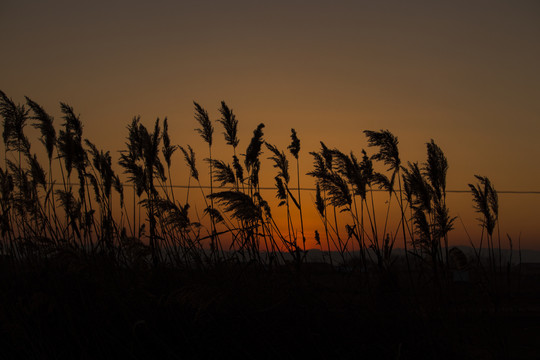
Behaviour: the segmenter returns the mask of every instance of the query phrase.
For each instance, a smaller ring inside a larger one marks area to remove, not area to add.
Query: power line
[[[540,191],[528,190],[497,190],[497,194],[521,194],[525,195],[529,194],[536,195],[540,195]],[[208,189],[212,188],[208,185],[195,186],[191,185],[174,185],[166,184],[168,185],[158,186],[156,187],[175,188],[185,189],[192,188],[198,188]],[[316,188],[304,187],[296,188],[298,187],[290,187],[289,190],[294,191],[316,191]],[[446,191],[446,193],[470,193],[470,190],[461,190],[451,189]],[[220,186],[213,186],[212,189],[224,189],[229,190],[234,187]],[[258,187],[259,190],[276,190],[276,187]],[[135,187],[135,184],[125,183],[120,183],[126,187]],[[387,190],[381,189],[372,189],[373,192],[387,192]],[[65,185],[72,186],[80,186],[80,183],[68,183]],[[63,186],[64,184],[53,183],[52,185],[59,186]],[[395,189],[394,191],[399,192],[399,189]],[[52,183],[47,183],[50,185]]]

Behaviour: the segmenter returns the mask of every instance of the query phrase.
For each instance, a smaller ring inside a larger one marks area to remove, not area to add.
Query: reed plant
[[[480,182],[476,184],[469,184],[473,196],[474,208],[482,217],[478,219],[482,229],[478,253],[478,261],[481,261],[481,255],[484,239],[486,239],[487,246],[489,267],[491,271],[496,271],[495,249],[493,241],[493,233],[498,221],[498,195],[489,178],[483,176],[475,175],[475,178]],[[501,263],[501,254],[500,233],[499,236],[499,266]]]
[[[81,118],[69,104],[60,103],[62,123],[57,131],[53,117],[35,101],[27,97],[25,104],[17,104],[0,91],[0,114],[4,130],[4,166],[0,168],[0,195],[2,251],[16,258],[48,254],[64,247],[85,254],[104,254],[126,265],[145,259],[154,266],[170,264],[182,267],[202,266],[230,260],[255,262],[264,265],[286,261],[286,252],[296,265],[305,262],[308,251],[303,209],[300,164],[300,140],[295,129],[291,129],[289,155],[264,139],[264,123],[256,126],[243,154],[239,154],[238,119],[232,108],[223,101],[218,109],[217,123],[222,127],[225,144],[232,147],[231,158],[220,159],[213,156],[214,126],[209,113],[194,101],[195,119],[199,127],[195,129],[208,147],[208,195],[201,182],[194,149],[188,145],[175,145],[170,136],[168,119],[156,120],[149,131],[137,115],[127,127],[126,142],[117,162],[109,151],[99,149],[91,140],[84,138]],[[337,251],[341,264],[349,263],[357,250],[365,272],[372,264],[382,271],[388,271],[393,264],[396,239],[400,235],[409,274],[417,262],[430,264],[436,279],[449,263],[449,237],[455,218],[451,216],[447,203],[446,178],[448,162],[442,150],[433,140],[426,144],[427,158],[426,163],[409,162],[404,167],[398,148],[398,138],[388,130],[366,131],[367,146],[375,150],[370,156],[363,148],[360,156],[329,147],[323,141],[319,150],[310,152],[314,165],[308,173],[315,181],[314,206],[322,221],[314,240],[333,265],[332,252]],[[481,214],[482,234],[480,241],[480,252],[486,240],[490,267],[495,268],[494,228],[498,223],[498,198],[489,179],[477,175],[480,184],[470,185],[476,210]],[[264,150],[276,171],[274,175],[277,205],[285,208],[283,221],[276,218],[264,196],[260,179]],[[179,148],[187,165],[175,173],[185,174],[188,184],[184,198],[176,195],[173,178],[174,154]],[[25,132],[28,123],[38,131],[47,167],[43,167]],[[192,180],[196,182],[206,204],[202,219],[192,209]],[[133,208],[129,211],[125,192],[126,186],[133,187]],[[138,261],[134,257],[132,247],[141,248]],[[380,191],[387,200],[382,205],[377,202]],[[391,218],[393,208],[400,212],[396,219]],[[289,160],[291,154],[294,159],[292,177]],[[115,168],[116,162],[124,174],[119,174]],[[224,239],[230,239],[228,248],[224,247]],[[291,185],[294,175],[297,183]]]
[[[442,150],[433,140],[426,144],[427,156],[424,163],[401,160],[398,138],[388,130],[364,131],[366,146],[357,153],[336,149],[320,141],[320,148],[309,153],[314,163],[307,173],[315,189],[301,188],[307,181],[301,172],[301,151],[299,135],[293,128],[286,151],[265,138],[265,124],[257,124],[248,143],[240,145],[237,114],[222,100],[215,121],[223,130],[223,138],[214,137],[213,116],[195,101],[196,132],[203,138],[206,170],[199,169],[195,150],[188,144],[175,144],[169,133],[169,119],[157,119],[147,128],[138,115],[127,125],[125,143],[118,156],[84,136],[82,117],[69,104],[59,103],[60,125],[42,106],[28,97],[19,105],[0,90],[0,113],[3,127],[4,161],[0,169],[0,261],[2,281],[4,349],[20,351],[9,339],[21,338],[22,357],[48,357],[47,346],[55,349],[52,357],[79,356],[107,357],[107,351],[83,354],[103,332],[109,350],[122,343],[134,357],[177,356],[216,357],[223,347],[205,347],[206,343],[221,344],[232,353],[251,355],[269,343],[278,355],[302,356],[357,357],[360,337],[372,357],[435,358],[462,341],[462,324],[469,328],[471,314],[477,314],[478,326],[469,332],[475,336],[485,330],[486,314],[514,306],[520,288],[522,269],[514,270],[509,259],[505,278],[502,269],[498,194],[489,178],[476,175],[477,184],[469,184],[482,230],[478,248],[478,264],[470,264],[463,251],[453,248],[450,235],[456,218],[450,213],[446,181],[449,164]],[[450,281],[453,262],[470,271],[473,281],[460,283]],[[311,204],[321,220],[311,239],[305,216]],[[310,240],[322,251],[324,264],[310,263]],[[396,255],[397,239],[402,239],[406,269]],[[222,140],[231,152],[217,157],[215,147]],[[284,338],[299,336],[305,346],[300,349]],[[28,126],[32,126],[41,145],[33,147]],[[335,345],[343,338],[349,339],[350,353]],[[70,334],[77,329],[76,341],[67,341],[57,334]],[[275,191],[277,212],[264,191]],[[188,180],[184,194],[174,182],[179,179]],[[497,340],[509,335],[506,327],[500,325]],[[199,201],[193,192],[200,191],[204,211],[198,214]],[[486,250],[489,271],[484,271],[481,254]],[[313,205],[306,201],[306,191],[313,191]],[[38,342],[36,354],[24,347]],[[405,274],[413,286],[402,286]],[[270,178],[276,186],[270,188],[263,185]],[[148,351],[137,355],[139,347]],[[245,342],[237,343],[239,333]],[[512,238],[507,236],[512,251]]]
[[[441,149],[432,140],[427,144],[427,162],[420,166],[417,162],[409,163],[407,168],[403,168],[403,179],[411,200],[412,218],[416,236],[413,243],[418,247],[421,259],[427,259],[431,265],[435,281],[439,280],[440,271],[444,269],[443,264],[448,263],[448,234],[453,228],[456,217],[450,216],[446,201],[446,175],[448,168],[448,163]],[[444,257],[441,242],[444,242]]]

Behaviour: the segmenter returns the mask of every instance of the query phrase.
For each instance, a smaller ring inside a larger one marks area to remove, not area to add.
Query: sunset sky
[[[289,144],[290,127],[296,129],[301,140],[301,174],[311,170],[312,158],[307,152],[318,150],[320,140],[345,152],[368,150],[363,130],[388,129],[399,138],[402,161],[426,161],[426,143],[432,139],[443,149],[449,162],[448,189],[467,190],[476,173],[490,178],[497,190],[540,191],[540,1],[527,1],[134,1],[69,1],[3,0],[0,5],[0,89],[18,103],[28,96],[54,115],[57,128],[62,123],[58,103],[62,101],[72,105],[84,123],[85,136],[102,148],[110,151],[116,163],[127,134],[126,127],[134,115],[141,115],[143,123],[150,127],[157,118],[168,117],[172,141],[183,146],[190,144],[196,151],[200,166],[207,155],[204,141],[194,132],[193,99],[208,110],[212,119],[217,119],[221,99],[231,106],[239,119],[240,154],[246,147],[257,124],[265,123],[265,140],[283,149]],[[522,238],[522,247],[540,249],[540,194],[500,194],[501,233]],[[471,236],[480,236],[471,198],[468,194],[449,194],[448,204],[453,215],[460,215]],[[215,139],[218,157],[229,162],[231,150],[225,146],[221,127],[216,123]],[[187,171],[180,153],[175,153],[174,183],[187,184]],[[275,171],[265,159],[263,185],[272,187]],[[451,242],[466,244],[461,222],[457,220]],[[322,227],[311,209],[306,221],[311,231]],[[301,182],[307,187],[314,187],[313,179],[303,175]],[[311,194],[305,193],[302,199],[306,207],[312,207]],[[42,151],[39,143],[33,140],[33,151]]]

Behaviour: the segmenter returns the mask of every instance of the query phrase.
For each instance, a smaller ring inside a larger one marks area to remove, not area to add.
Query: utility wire
[[[496,192],[499,194],[529,194],[540,195],[540,191],[524,190],[497,190]],[[210,189],[210,185],[195,185],[197,186],[191,185],[192,186],[184,185],[172,185],[169,184],[161,186],[167,188],[179,188],[183,189],[192,188],[197,188]],[[299,188],[295,187],[289,187],[289,190],[293,191],[316,191],[316,188],[303,187]],[[446,193],[470,193],[470,190],[446,190]],[[224,189],[229,190],[233,188],[233,186],[228,187],[226,186],[213,186],[213,189]],[[260,190],[276,190],[276,187],[259,187]],[[387,190],[383,189],[372,189],[373,192],[387,192]],[[126,187],[134,187],[134,184],[124,183],[120,183]],[[80,183],[69,183],[65,185],[72,186],[80,186]],[[53,185],[63,185],[63,183],[59,184],[53,183]],[[399,189],[395,189],[394,192],[399,192]],[[52,183],[47,183],[50,185]],[[400,190],[403,192],[405,190]]]

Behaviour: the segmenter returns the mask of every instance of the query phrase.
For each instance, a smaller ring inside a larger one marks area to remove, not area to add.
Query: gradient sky
[[[61,123],[58,101],[72,105],[85,124],[85,136],[117,157],[117,151],[123,149],[127,123],[139,113],[147,126],[167,115],[173,143],[194,146],[200,160],[206,156],[203,142],[194,132],[193,100],[198,101],[216,120],[221,99],[234,109],[240,122],[240,149],[244,150],[257,123],[266,123],[265,139],[283,149],[289,142],[289,128],[296,127],[302,142],[301,173],[311,170],[309,151],[318,150],[320,140],[345,152],[353,150],[358,154],[367,144],[361,130],[388,129],[399,137],[402,161],[425,161],[425,143],[432,139],[443,149],[449,161],[448,188],[465,190],[476,174],[488,176],[498,190],[540,190],[540,1],[220,1],[45,1],[3,0],[0,5],[0,89],[19,103],[27,95],[56,117],[57,127]],[[539,195],[501,195],[501,231],[517,238],[521,232],[523,246],[540,249]],[[449,196],[450,211],[461,216],[471,235],[478,231],[470,193]],[[186,183],[184,163],[177,154],[175,183]],[[268,163],[263,185],[271,186],[274,171]],[[461,223],[457,222],[454,237],[458,243],[463,235]],[[216,126],[216,142],[225,149],[220,129]],[[313,187],[312,179],[304,177],[302,183]],[[303,201],[311,206],[309,194]],[[34,141],[34,151],[41,149]]]

